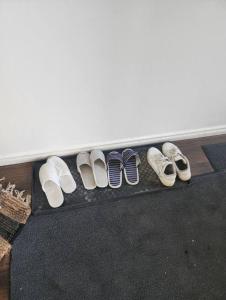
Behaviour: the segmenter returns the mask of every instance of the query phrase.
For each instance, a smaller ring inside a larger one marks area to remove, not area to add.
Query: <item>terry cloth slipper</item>
[[[74,192],[76,188],[76,184],[74,179],[66,163],[60,158],[56,156],[51,156],[53,157],[48,158],[47,162],[52,163],[56,169],[58,177],[59,177],[59,182],[62,189],[65,193],[70,193]]]
[[[124,168],[124,172],[125,178],[127,183],[131,185],[135,185],[139,183],[139,177],[138,166],[140,163],[140,159],[138,153],[136,152],[132,149],[126,149],[122,152]]]
[[[92,168],[90,160],[90,156],[88,152],[82,152],[77,155],[77,169],[80,174],[84,187],[88,190],[92,190],[96,188],[96,185]]]
[[[107,171],[104,153],[100,150],[93,150],[90,155],[90,159],[94,176],[95,181],[97,186],[103,188],[107,186],[108,184]]]
[[[42,189],[45,193],[50,206],[54,208],[56,208],[62,205],[64,200],[63,194],[61,189],[58,175],[55,167],[52,163],[48,162],[41,166],[41,167],[39,171],[39,177],[42,188]]]
[[[109,185],[112,188],[118,188],[121,186],[122,182],[122,177],[123,161],[122,156],[119,152],[113,151],[107,155],[108,177]]]

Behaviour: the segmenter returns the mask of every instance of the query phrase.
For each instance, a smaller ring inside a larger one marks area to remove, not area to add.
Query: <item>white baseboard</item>
[[[205,128],[190,130],[178,131],[165,134],[160,134],[136,138],[132,138],[124,139],[103,143],[96,143],[84,145],[76,145],[73,147],[60,149],[41,152],[34,152],[17,153],[7,156],[0,156],[0,166],[9,165],[28,162],[44,159],[52,155],[63,156],[71,155],[83,151],[87,151],[93,149],[97,149],[107,150],[121,148],[150,144],[167,141],[174,141],[186,139],[196,138],[210,136],[215,135],[226,134],[226,125],[222,126],[210,127]]]

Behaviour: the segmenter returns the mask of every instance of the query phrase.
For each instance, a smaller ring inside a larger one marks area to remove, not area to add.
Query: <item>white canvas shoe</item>
[[[190,180],[191,176],[191,172],[190,165],[189,161],[186,156],[182,154],[181,150],[175,145],[169,142],[163,144],[162,149],[163,154],[169,158],[173,163],[176,169],[178,176],[182,181],[186,181]]]
[[[168,186],[173,186],[175,182],[176,176],[176,170],[174,164],[166,157],[156,148],[153,147],[148,150],[147,157],[148,162],[153,169],[155,171],[163,185]]]

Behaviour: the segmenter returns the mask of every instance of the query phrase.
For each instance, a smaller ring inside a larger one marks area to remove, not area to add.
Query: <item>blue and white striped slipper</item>
[[[123,158],[124,172],[125,178],[127,183],[131,185],[135,185],[139,183],[139,175],[138,166],[140,163],[140,159],[138,153],[131,149],[125,149],[122,153]]]
[[[118,188],[121,186],[122,182],[122,175],[123,161],[122,156],[119,152],[113,151],[107,155],[108,179],[109,185],[112,188]]]

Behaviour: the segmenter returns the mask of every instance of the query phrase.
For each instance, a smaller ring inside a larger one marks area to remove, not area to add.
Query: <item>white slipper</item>
[[[45,193],[50,206],[54,208],[56,208],[62,205],[64,201],[64,199],[62,191],[60,187],[59,177],[58,176],[55,168],[53,164],[46,162],[48,163],[43,164],[40,169],[39,172],[39,177],[42,188],[42,189]]]
[[[60,158],[56,156],[53,156],[47,159],[48,162],[53,164],[56,169],[57,174],[59,177],[60,186],[65,193],[70,193],[74,192],[76,188],[76,184],[74,179],[66,163]]]
[[[96,185],[92,168],[90,160],[90,156],[88,152],[82,152],[77,155],[77,169],[80,174],[84,187],[88,190],[92,190],[96,188]]]
[[[107,170],[104,153],[100,150],[93,150],[90,155],[90,160],[94,176],[95,181],[97,186],[103,188],[107,186],[108,185]]]

